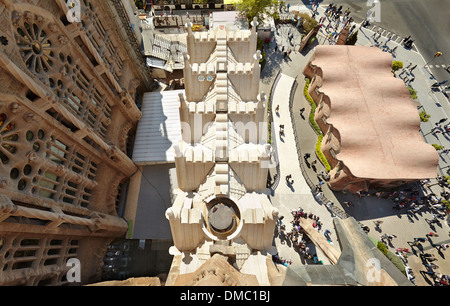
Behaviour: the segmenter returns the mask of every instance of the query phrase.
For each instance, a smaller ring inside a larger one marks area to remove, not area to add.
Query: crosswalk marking
[[[403,38],[403,37],[395,33],[391,32],[376,25],[372,25],[368,27],[368,29],[374,32],[376,32],[380,31],[381,36],[385,38],[389,37],[390,35],[392,41],[400,44],[402,42]],[[411,51],[412,50],[418,53],[418,51],[414,43],[413,43]]]
[[[441,69],[441,68],[445,69],[450,65],[438,64],[436,65],[427,65],[428,68],[432,68]]]

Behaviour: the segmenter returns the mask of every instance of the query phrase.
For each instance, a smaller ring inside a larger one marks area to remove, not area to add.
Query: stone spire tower
[[[224,25],[207,32],[192,32],[190,23],[185,24],[188,30],[187,39],[188,52],[185,56],[185,95],[180,95],[180,118],[183,128],[183,139],[175,148],[176,155],[175,159],[179,191],[173,205],[166,213],[171,228],[175,246],[170,250],[175,257],[172,268],[180,274],[193,272],[217,253],[227,256],[242,273],[255,274],[245,263],[251,258],[265,267],[267,252],[271,250],[273,234],[278,212],[271,204],[263,192],[266,187],[268,170],[271,165],[272,147],[267,143],[266,104],[266,94],[259,91],[261,54],[256,49],[256,19],[251,30],[230,31]],[[169,277],[168,284],[175,284],[178,274],[174,272]],[[184,264],[183,256],[191,256],[195,259],[189,264]],[[257,275],[258,281],[264,283],[264,277]]]

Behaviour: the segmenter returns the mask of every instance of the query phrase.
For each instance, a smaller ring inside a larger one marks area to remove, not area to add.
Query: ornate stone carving
[[[4,188],[10,185],[10,181],[9,178],[5,177],[0,177],[0,188]]]
[[[34,115],[36,114],[31,113],[27,113],[22,116],[24,117],[22,117],[25,122],[29,123],[34,120],[36,116]]]
[[[20,108],[20,107],[19,103],[15,102],[14,102],[9,105],[10,111],[14,114],[18,112]]]

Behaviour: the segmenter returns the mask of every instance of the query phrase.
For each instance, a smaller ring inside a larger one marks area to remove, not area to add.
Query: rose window
[[[47,33],[40,26],[34,23],[30,24],[24,21],[23,25],[18,26],[17,33],[19,34],[17,43],[22,55],[27,68],[37,73],[44,72],[48,72],[54,61],[52,48],[52,44],[48,37]]]

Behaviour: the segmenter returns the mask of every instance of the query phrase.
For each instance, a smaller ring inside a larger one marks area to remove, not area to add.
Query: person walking
[[[449,244],[440,244],[438,245],[437,246],[437,250],[440,251],[441,249],[445,251],[445,250],[449,248]]]
[[[433,232],[429,232],[431,233],[426,234],[426,237],[439,237],[439,235]]]
[[[380,224],[384,223],[383,222],[382,220],[376,220],[374,221],[373,221],[375,225],[375,228],[379,229],[380,231],[381,229]]]
[[[424,238],[414,238],[413,242],[417,242],[422,243],[426,242],[426,239]]]

